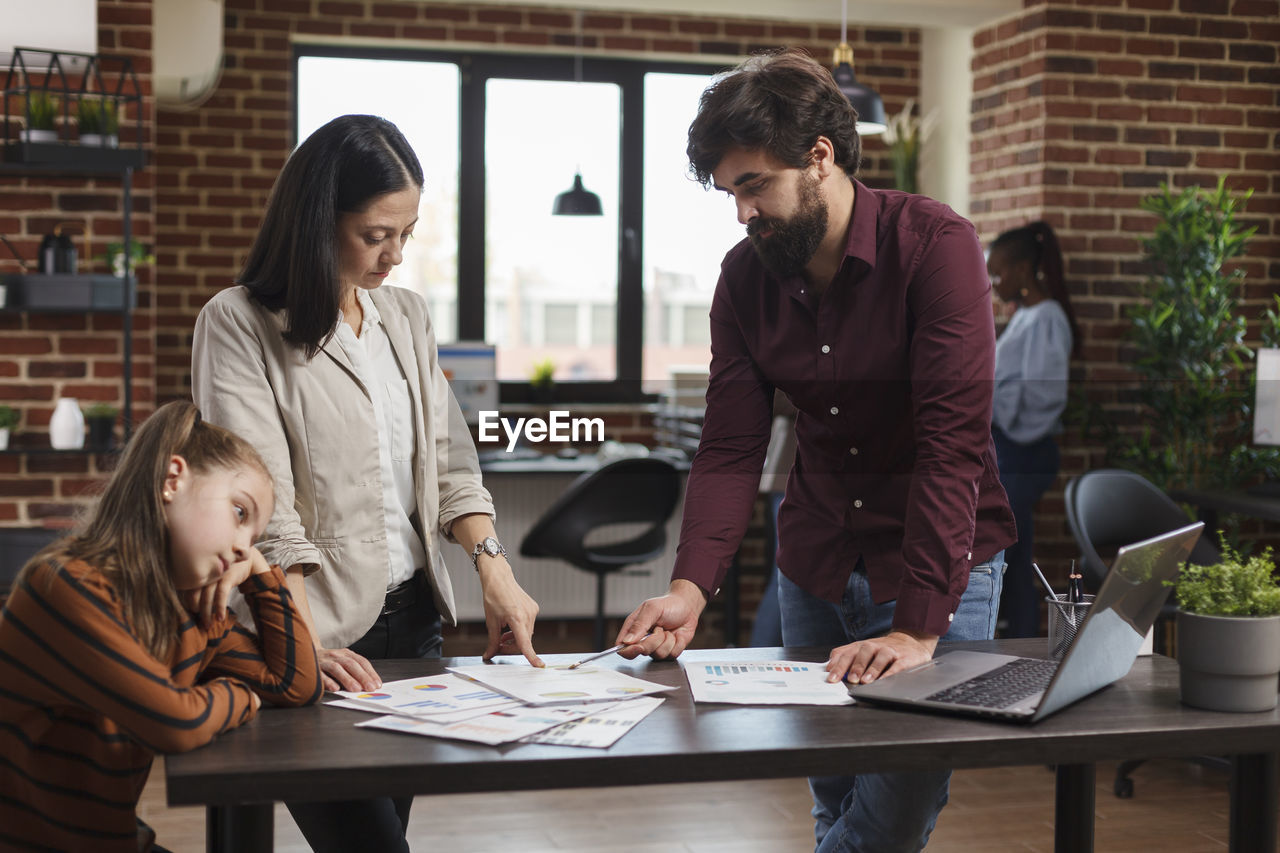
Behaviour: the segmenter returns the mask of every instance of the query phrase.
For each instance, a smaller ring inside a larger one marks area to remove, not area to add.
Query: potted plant
[[[87,443],[91,449],[102,451],[111,450],[114,440],[114,429],[119,411],[117,407],[104,403],[96,403],[87,407],[84,411],[85,419],[88,429]]]
[[[107,263],[113,275],[119,278],[124,278],[125,248],[123,242],[109,242],[104,253],[95,257]],[[130,239],[128,249],[129,264],[131,271],[135,272],[140,264],[151,264],[155,262],[155,256],[141,242]]]
[[[1176,623],[1181,702],[1210,710],[1248,712],[1269,710],[1277,705],[1277,679],[1280,674],[1280,591],[1270,548],[1255,556],[1245,559],[1222,538],[1222,560],[1210,566],[1185,565],[1174,585],[1178,609]]]
[[[0,405],[0,449],[7,449],[8,447],[11,430],[18,425],[20,418],[20,414],[18,410],[11,406],[7,405]]]
[[[908,99],[902,111],[888,120],[883,138],[889,147],[895,178],[893,188],[911,193],[918,193],[918,177],[921,145],[935,122],[933,115],[922,117],[913,114],[915,104],[914,99]]]
[[[1221,179],[1215,189],[1193,186],[1179,191],[1165,185],[1141,202],[1142,209],[1156,217],[1151,235],[1143,241],[1148,278],[1137,289],[1138,300],[1126,311],[1131,323],[1127,333],[1136,381],[1110,393],[1120,395],[1101,404],[1093,395],[1076,397],[1076,411],[1090,441],[1105,445],[1107,465],[1136,471],[1166,491],[1185,489],[1236,489],[1251,481],[1280,474],[1280,449],[1251,442],[1254,395],[1253,351],[1244,338],[1251,327],[1260,328],[1263,342],[1280,337],[1268,331],[1276,325],[1243,303],[1245,268],[1238,263],[1257,228],[1246,226],[1240,214],[1251,193],[1233,193]]]
[[[55,122],[59,107],[58,98],[43,90],[32,90],[27,93],[26,114],[26,127],[21,133],[22,141],[46,143],[57,142],[58,138]]]
[[[118,117],[116,104],[110,100],[85,96],[77,102],[77,115],[80,144],[88,146],[115,148],[118,144]]]
[[[553,360],[548,357],[534,362],[531,369],[530,382],[535,398],[541,402],[551,402],[554,385],[554,375],[556,366]]]

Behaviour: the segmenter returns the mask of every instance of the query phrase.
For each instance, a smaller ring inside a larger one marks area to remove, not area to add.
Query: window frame
[[[559,81],[575,81],[574,55],[311,44],[298,43],[293,46],[292,103],[299,103],[299,59],[314,57],[456,63],[459,69],[459,133],[458,234],[456,323],[458,340],[485,340],[485,130],[486,82],[492,78]],[[680,62],[625,58],[582,56],[582,82],[613,83],[621,90],[620,124],[627,129],[620,137],[619,236],[615,340],[616,378],[609,381],[564,381],[555,383],[551,403],[647,403],[658,398],[642,391],[644,332],[643,247],[644,127],[644,82],[646,73],[714,74],[730,67],[722,60]],[[500,381],[500,403],[546,403],[545,392],[538,395],[528,381]],[[298,144],[296,110],[291,129],[294,148]]]

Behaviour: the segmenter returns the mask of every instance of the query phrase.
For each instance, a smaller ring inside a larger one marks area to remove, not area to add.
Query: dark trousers
[[[999,428],[992,428],[1001,481],[1009,500],[1016,521],[1018,541],[1006,549],[1005,556],[1008,567],[1005,575],[999,615],[1005,626],[1000,635],[1010,638],[1039,636],[1040,602],[1045,593],[1040,589],[1031,565],[1035,559],[1033,514],[1036,503],[1054,482],[1059,470],[1059,449],[1054,438],[1049,436],[1030,444],[1020,444],[1010,439]]]
[[[413,797],[379,797],[370,799],[285,804],[314,853],[350,853],[354,851],[373,853],[410,853],[405,837]],[[412,582],[417,593],[413,603],[391,613],[384,612],[362,638],[350,646],[351,650],[371,660],[395,658],[440,658],[442,650],[441,618],[435,607],[425,574],[419,570]]]

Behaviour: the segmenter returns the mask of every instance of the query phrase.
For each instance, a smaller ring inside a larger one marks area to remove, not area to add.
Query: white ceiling
[[[731,18],[756,18],[840,23],[842,13],[840,0],[575,0],[483,0],[485,5],[543,6],[564,9],[625,11],[637,13],[668,13]],[[849,0],[848,21],[853,26],[870,24],[921,27],[975,27],[1011,14],[1023,8],[1020,0]],[[444,0],[465,5],[476,5],[468,0]]]

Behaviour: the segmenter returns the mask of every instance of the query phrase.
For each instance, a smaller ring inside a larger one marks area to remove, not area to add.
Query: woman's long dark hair
[[[310,135],[288,159],[271,192],[263,220],[237,283],[245,286],[256,300],[271,310],[286,310],[285,340],[302,346],[310,359],[334,332],[340,307],[341,287],[337,248],[337,222],[341,214],[363,211],[378,196],[412,187],[423,188],[424,176],[419,160],[400,130],[388,120],[368,115],[346,115],[333,119]]]
[[[1048,223],[1043,221],[1034,221],[1024,226],[1004,232],[995,239],[990,247],[992,252],[1001,251],[1009,261],[1016,263],[1029,263],[1032,274],[1044,287],[1047,294],[1061,305],[1068,319],[1073,338],[1072,356],[1080,355],[1081,337],[1078,324],[1064,279],[1064,264],[1056,234]]]

